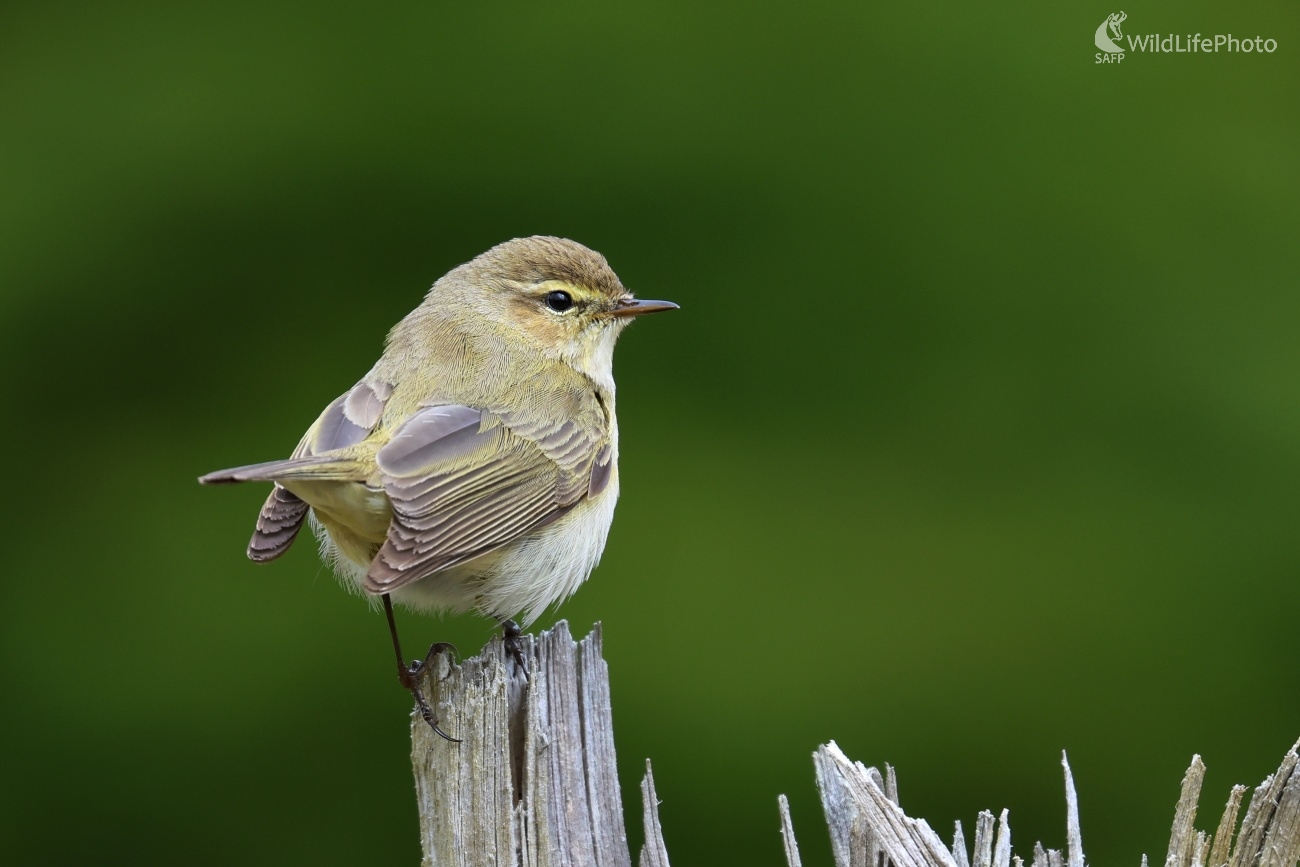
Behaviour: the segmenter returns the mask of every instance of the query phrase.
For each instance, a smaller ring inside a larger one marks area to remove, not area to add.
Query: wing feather
[[[498,549],[534,528],[554,520],[579,503],[593,488],[593,473],[608,444],[599,426],[584,426],[572,420],[546,425],[512,424],[511,416],[459,405],[444,405],[422,408],[402,426],[376,456],[382,482],[394,509],[387,539],[367,572],[366,590],[382,595],[435,572]]]

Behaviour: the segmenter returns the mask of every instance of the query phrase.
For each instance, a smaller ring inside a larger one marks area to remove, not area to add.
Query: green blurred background
[[[393,4],[318,3],[32,4],[6,10],[0,37],[0,328],[10,543],[0,626],[4,771],[0,776],[0,858],[9,864],[416,864],[419,854],[405,730],[409,698],[395,686],[382,617],[339,589],[306,541],[273,566],[253,566],[242,553],[265,489],[200,489],[200,472],[285,455],[320,409],[370,367],[385,333],[444,271],[506,238],[539,232],[571,236],[603,252],[634,292],[681,302],[682,312],[636,325],[618,351],[624,492],[604,563],[561,612],[579,634],[604,621],[628,808],[645,757],[653,758],[673,865],[781,865],[775,796],[789,793],[807,865],[830,863],[809,753],[832,737],[855,759],[899,768],[903,805],[948,837],[953,820],[1008,806],[1018,851],[1065,842],[1059,751],[1067,749],[1079,784],[1085,848],[1094,864],[1162,858],[1179,781],[1193,751],[1210,765],[1202,826],[1211,827],[1231,783],[1259,783],[1299,734],[1300,490],[1300,109],[1300,9],[1292,3],[1152,3],[1128,9],[1125,33],[1225,33],[1276,38],[1273,55],[1128,55],[1120,67],[1095,65],[1092,32],[1116,6],[1027,3]],[[474,652],[492,632],[484,619],[403,617],[409,645],[446,639]]]

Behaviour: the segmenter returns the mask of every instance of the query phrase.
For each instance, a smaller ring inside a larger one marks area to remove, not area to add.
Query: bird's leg
[[[506,619],[500,622],[503,633],[503,642],[505,650],[514,660],[517,665],[523,672],[526,680],[531,680],[523,649],[523,632],[517,623],[512,619]]]
[[[418,660],[408,665],[403,655],[398,635],[391,600],[387,593],[382,597],[397,663],[398,675],[401,686],[410,692],[419,709],[421,716],[436,734],[449,741],[458,743],[461,741],[451,736],[440,727],[438,718],[428,703],[420,686],[420,677],[437,654],[449,649],[454,652],[455,648],[451,644],[441,643],[432,645],[424,660]]]

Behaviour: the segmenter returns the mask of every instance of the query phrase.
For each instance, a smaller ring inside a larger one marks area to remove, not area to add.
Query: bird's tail
[[[286,459],[216,471],[198,478],[199,483],[207,485],[226,484],[254,481],[309,480],[326,481],[354,481],[364,476],[358,461],[328,456],[313,456]]]

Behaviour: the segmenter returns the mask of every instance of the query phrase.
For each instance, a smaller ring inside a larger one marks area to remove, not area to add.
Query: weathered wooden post
[[[599,625],[583,640],[575,643],[564,621],[536,637],[524,636],[529,678],[506,653],[498,637],[480,655],[457,665],[444,653],[426,675],[425,690],[447,730],[463,742],[452,744],[436,736],[417,715],[412,720],[412,751],[425,867],[497,865],[504,867],[631,867],[615,755],[607,664],[603,661]],[[668,867],[649,762],[642,786],[646,843],[639,858],[640,867]]]
[[[439,739],[417,715],[412,720],[412,754],[425,867],[631,867],[615,758],[608,670],[602,657],[600,626],[578,643],[562,621],[554,629],[524,640],[530,679],[508,658],[498,637],[480,655],[459,664],[444,654],[426,674],[425,690],[448,731],[463,740],[458,744]],[[833,742],[819,748],[812,757],[837,867],[1023,867],[1022,858],[1013,854],[1007,813],[980,813],[970,854],[959,822],[950,847],[923,821],[906,816],[899,805],[895,771],[887,766],[884,775],[846,757]],[[1164,867],[1295,867],[1300,860],[1300,762],[1296,744],[1276,772],[1252,792],[1239,832],[1233,834],[1247,787],[1235,786],[1213,834],[1193,828],[1206,766],[1195,755],[1183,781]],[[1067,819],[1065,851],[1034,845],[1031,867],[1085,867],[1074,779],[1063,755]],[[639,867],[668,867],[669,862],[657,813],[657,797],[648,761],[641,788],[646,841],[638,861]],[[789,867],[801,865],[786,797],[778,798],[781,834]]]

